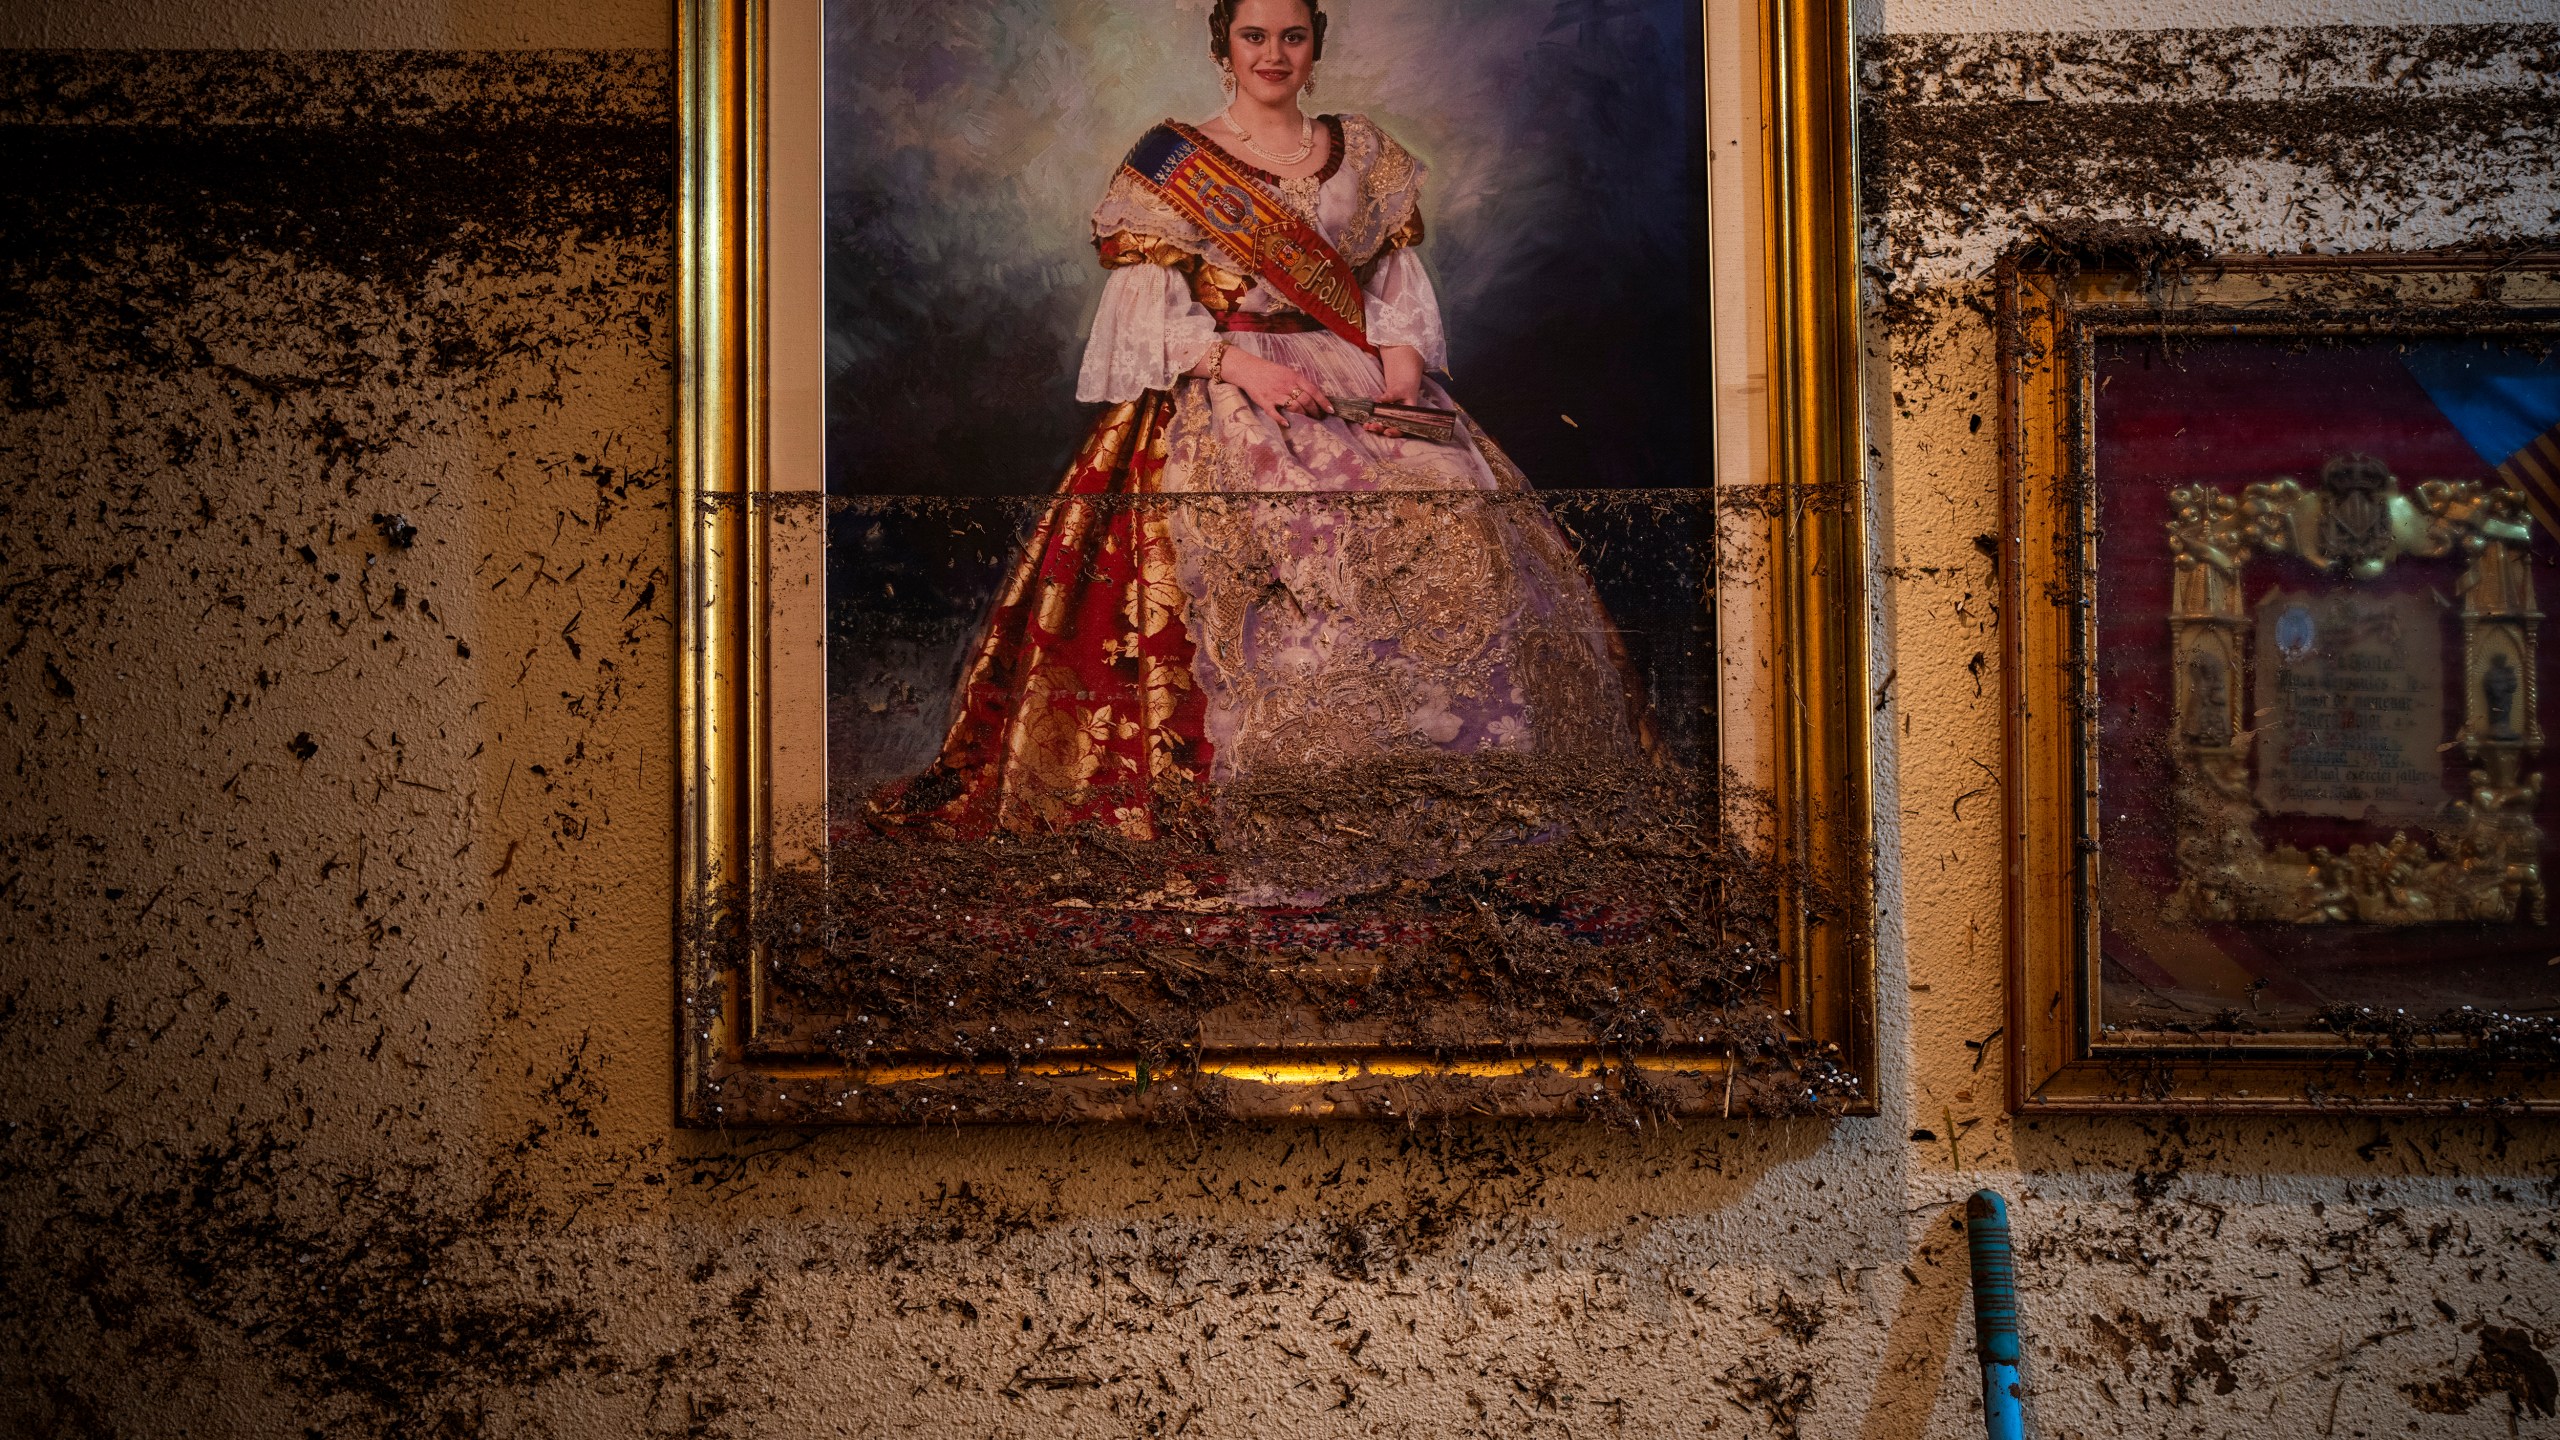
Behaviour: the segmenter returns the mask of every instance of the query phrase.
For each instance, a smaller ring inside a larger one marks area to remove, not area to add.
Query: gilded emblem
[[[2325,463],[2317,491],[2285,478],[2249,485],[2237,496],[2203,484],[2171,492],[2173,747],[2177,766],[2174,912],[2190,921],[2383,924],[2546,921],[2536,808],[2543,787],[2536,645],[2540,615],[2533,590],[2527,508],[2514,491],[2473,481],[2426,481],[2407,494],[2380,459],[2350,454]],[[2409,605],[2409,597],[2355,601],[2358,589],[2244,600],[2242,570],[2258,553],[2293,556],[2351,588],[2404,559],[2457,561],[2463,710],[2434,722],[2442,744],[2415,745],[2393,732],[2436,712],[2433,646],[2402,630],[2359,635],[2356,616]],[[2287,767],[2280,783],[2316,813],[2353,815],[2358,798],[2390,799],[2362,813],[2401,826],[2387,841],[2305,851],[2266,843],[2257,826],[2267,807],[2269,765]],[[2252,706],[2248,714],[2297,709],[2323,743],[2293,738],[2290,754],[2270,755],[2265,718],[2240,722],[2252,682],[2280,703]],[[2434,751],[2457,749],[2470,762],[2465,783],[2447,794],[2435,774]],[[2263,650],[2248,638],[2265,625]]]
[[[2360,580],[2379,575],[2395,549],[2389,500],[2397,498],[2396,480],[2379,459],[2366,455],[2349,455],[2331,459],[2322,467],[2318,540],[2320,554],[2334,564],[2346,564]]]

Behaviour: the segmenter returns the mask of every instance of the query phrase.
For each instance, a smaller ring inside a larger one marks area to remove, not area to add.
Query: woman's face
[[[1314,38],[1311,12],[1303,0],[1239,0],[1229,32],[1229,58],[1242,93],[1261,104],[1277,106],[1289,101],[1305,86],[1313,64]]]

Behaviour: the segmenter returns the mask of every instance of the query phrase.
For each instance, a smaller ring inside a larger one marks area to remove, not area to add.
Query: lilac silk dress
[[[1111,271],[1080,371],[1079,399],[1119,403],[1170,391],[1172,408],[1158,490],[1163,514],[1187,629],[1212,784],[1276,767],[1338,767],[1367,761],[1509,752],[1580,765],[1627,763],[1647,751],[1644,714],[1614,630],[1577,558],[1503,452],[1466,417],[1452,445],[1374,434],[1334,416],[1279,425],[1234,385],[1185,376],[1217,341],[1299,370],[1335,396],[1378,397],[1385,383],[1380,359],[1326,329],[1242,328],[1296,315],[1272,289],[1234,271],[1198,229],[1123,169],[1093,215],[1095,242]],[[1364,116],[1325,117],[1332,157],[1318,175],[1288,181],[1242,166],[1284,206],[1316,227],[1361,279],[1370,342],[1418,349],[1428,369],[1445,369],[1447,344],[1434,288],[1413,246],[1424,236],[1418,205],[1426,167]],[[1456,409],[1445,389],[1426,378],[1420,403]]]

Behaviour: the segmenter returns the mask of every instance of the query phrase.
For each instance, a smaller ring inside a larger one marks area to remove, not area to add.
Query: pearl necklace
[[[1233,117],[1231,104],[1221,113],[1225,124],[1249,151],[1274,165],[1285,167],[1301,163],[1311,155],[1315,144],[1312,118],[1301,113],[1301,142],[1295,154],[1279,155],[1265,150],[1256,143],[1251,135]]]

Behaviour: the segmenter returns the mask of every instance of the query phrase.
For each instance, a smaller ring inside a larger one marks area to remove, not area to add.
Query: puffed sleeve
[[[1420,350],[1427,369],[1445,369],[1447,361],[1445,335],[1435,289],[1420,258],[1407,246],[1397,245],[1377,260],[1365,286],[1366,330],[1372,343],[1379,346],[1404,345]]]
[[[1135,263],[1112,269],[1094,320],[1079,377],[1078,400],[1118,403],[1136,398],[1146,391],[1167,389],[1206,353],[1216,338],[1214,318],[1193,296],[1187,278],[1163,264]]]

